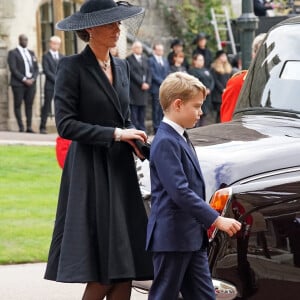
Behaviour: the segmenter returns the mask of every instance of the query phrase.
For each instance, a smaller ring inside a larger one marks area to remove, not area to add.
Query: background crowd
[[[194,39],[194,48],[189,55],[185,49],[185,44],[183,40],[176,38],[171,41],[169,53],[167,52],[163,44],[159,42],[153,44],[152,55],[149,57],[143,54],[143,45],[139,42],[135,42],[132,47],[132,53],[127,58],[131,71],[131,115],[132,121],[136,128],[147,131],[155,134],[163,116],[159,101],[159,87],[168,74],[175,72],[183,72],[191,74],[200,80],[207,88],[207,96],[203,106],[203,116],[196,126],[201,126],[212,123],[220,122],[220,110],[222,99],[222,95],[226,87],[227,82],[231,76],[241,70],[240,60],[238,56],[229,57],[225,50],[221,50],[213,51],[208,48],[207,44],[209,37],[204,32],[200,32]],[[147,104],[151,104],[152,118],[152,129],[146,126],[145,123],[147,116]]]
[[[162,110],[159,101],[159,87],[168,74],[178,71],[188,73],[198,78],[207,88],[207,96],[203,108],[203,116],[196,126],[201,126],[220,121],[220,110],[222,98],[227,82],[232,75],[240,71],[240,61],[237,57],[229,57],[225,50],[212,51],[206,46],[209,38],[204,32],[200,32],[194,39],[194,47],[189,55],[185,49],[185,44],[183,40],[176,38],[171,41],[168,53],[163,43],[155,42],[152,47],[152,54],[148,56],[144,54],[142,42],[135,40],[131,46],[131,50],[126,59],[130,67],[130,106],[132,122],[137,129],[146,131],[150,134],[155,134],[163,116]],[[19,37],[19,45],[9,52],[8,61],[11,72],[11,82],[14,98],[14,110],[20,132],[36,133],[31,126],[33,103],[36,90],[36,82],[39,71],[35,53],[27,48],[28,38],[22,33]],[[52,113],[51,109],[54,90],[55,74],[58,60],[64,56],[59,52],[61,41],[59,37],[53,35],[49,41],[49,48],[42,58],[42,66],[45,77],[43,104],[41,108],[41,118],[39,132],[43,134],[47,134],[47,118]],[[24,100],[26,119],[26,129],[23,123],[21,113],[21,105]],[[118,56],[118,47],[113,47],[110,51],[113,56]],[[145,124],[150,118],[152,123]]]

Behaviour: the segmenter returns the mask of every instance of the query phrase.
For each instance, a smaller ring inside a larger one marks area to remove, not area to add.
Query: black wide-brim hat
[[[137,6],[132,5],[125,1],[120,1],[116,2],[112,0],[86,0],[83,4],[78,12],[76,12],[72,15],[67,17],[61,21],[56,24],[56,29],[64,31],[75,31],[104,25],[128,19],[137,16],[141,15],[143,19],[144,12],[144,8]]]

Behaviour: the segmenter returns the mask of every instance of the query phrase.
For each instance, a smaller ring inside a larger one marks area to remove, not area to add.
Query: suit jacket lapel
[[[100,87],[106,94],[111,102],[122,118],[124,120],[118,96],[114,88],[113,87],[114,86],[117,89],[119,83],[119,79],[117,74],[120,74],[117,71],[120,67],[112,57],[111,57],[114,82],[113,86],[109,82],[108,79],[100,67],[96,58],[92,52],[89,46],[87,46],[82,53],[87,67],[87,71],[91,73]]]
[[[141,61],[140,63],[132,53],[132,60],[131,60],[134,65],[136,66],[135,70],[142,76],[144,72],[144,64],[143,59],[141,56]]]
[[[56,69],[58,62],[58,60],[54,59],[54,58],[50,51],[48,51],[47,55],[49,58],[53,63],[51,65],[55,66]]]
[[[186,152],[188,156],[192,162],[195,168],[204,182],[202,173],[200,167],[198,159],[193,152],[193,151],[184,139],[169,125],[163,122],[161,122],[160,127],[161,127],[166,130],[178,140],[178,141],[182,146]]]

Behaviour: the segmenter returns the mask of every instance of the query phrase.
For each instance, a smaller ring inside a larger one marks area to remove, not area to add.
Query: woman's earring
[[[89,41],[91,41],[93,39],[92,32],[90,32],[89,35]]]

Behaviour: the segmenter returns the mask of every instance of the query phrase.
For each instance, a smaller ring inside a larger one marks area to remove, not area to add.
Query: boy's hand
[[[241,229],[241,223],[236,220],[231,218],[227,218],[219,216],[216,220],[213,225],[220,230],[221,230],[227,233],[230,237],[234,235],[238,231]]]

